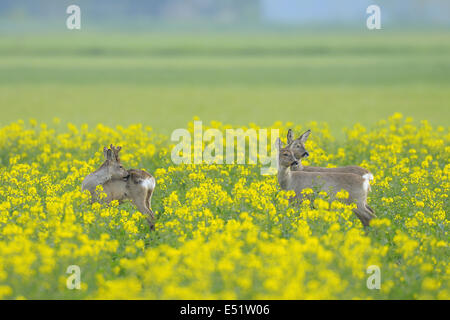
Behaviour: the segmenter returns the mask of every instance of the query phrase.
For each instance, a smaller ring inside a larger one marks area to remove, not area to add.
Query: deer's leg
[[[150,212],[151,218],[154,219],[155,219],[155,217],[151,207],[151,200],[153,192],[153,189],[150,189],[147,191],[145,203],[147,208]]]
[[[146,205],[146,195],[141,196],[141,195],[138,196],[133,198],[132,201],[133,203],[139,211],[147,216],[146,218],[149,224],[151,230],[154,230],[154,217],[153,213]]]
[[[366,203],[365,206],[366,209],[370,212],[373,217],[376,217],[376,215],[373,209]]]
[[[373,217],[377,217],[374,210],[366,203],[365,205],[366,209],[370,212]]]
[[[365,227],[369,226],[370,220],[374,218],[373,217],[371,213],[367,208],[366,210],[366,204],[364,203],[357,203],[357,208],[355,209],[354,210],[355,213],[361,221],[364,227]]]
[[[369,220],[365,216],[364,212],[362,212],[362,210],[357,209],[353,209],[354,213],[355,213],[362,223],[364,227],[367,227],[369,224]]]

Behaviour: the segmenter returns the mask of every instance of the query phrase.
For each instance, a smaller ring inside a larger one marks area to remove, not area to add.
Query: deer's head
[[[285,168],[287,168],[294,165],[298,165],[299,163],[293,152],[289,147],[289,145],[285,147],[283,147],[280,139],[278,137],[277,141],[278,153],[278,159],[280,167]]]
[[[111,150],[104,146],[104,150],[103,150],[105,158],[105,161],[103,165],[106,169],[108,174],[111,178],[112,179],[124,179],[128,177],[129,175],[128,171],[124,168],[120,162],[119,153],[121,149],[121,147],[115,148],[111,145]]]
[[[296,139],[293,138],[293,132],[290,128],[288,131],[287,138],[287,147],[285,148],[289,148],[293,153],[295,157],[295,158],[300,160],[305,157],[309,157],[309,154],[305,148],[305,143],[307,140],[312,130],[308,130],[301,135],[301,136]]]

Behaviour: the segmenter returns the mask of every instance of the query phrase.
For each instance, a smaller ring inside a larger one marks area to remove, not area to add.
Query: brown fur
[[[291,171],[317,172],[332,173],[352,173],[361,176],[371,173],[367,169],[357,166],[348,166],[332,168],[309,166],[303,166],[301,162],[302,158],[309,156],[309,154],[305,148],[305,144],[312,130],[308,130],[295,140],[293,137],[293,131],[289,128],[287,136],[287,147],[293,152],[295,157],[298,160],[298,164],[290,166]],[[374,215],[374,210],[370,206],[366,204],[366,208]]]
[[[122,201],[128,199],[132,202],[141,213],[146,214],[151,229],[154,229],[154,214],[151,208],[151,198],[155,184],[154,178],[148,173],[142,170],[131,169],[127,170],[121,165],[119,154],[121,147],[115,147],[110,144],[110,149],[104,148],[105,161],[97,170],[86,177],[82,184],[82,190],[90,190],[92,197],[92,201],[98,201],[98,196],[95,191],[98,185],[103,185],[103,191],[107,194],[106,201],[108,203],[114,200]],[[146,179],[150,179],[151,183],[145,183]]]
[[[151,207],[151,197],[154,190],[155,180],[153,176],[145,171],[134,169],[129,169],[127,178],[121,179],[112,179],[103,184],[104,191],[107,195],[106,201],[110,202],[115,199],[121,201],[129,199],[133,203],[140,212],[147,215],[147,220],[151,229],[154,229],[154,223],[155,217]],[[111,145],[116,160],[120,161],[119,155],[120,147],[116,149]],[[153,187],[144,184],[144,181],[150,179],[153,181]]]
[[[365,179],[358,175],[351,173],[312,172],[298,171],[292,171],[290,167],[299,163],[294,154],[288,147],[282,148],[280,139],[278,139],[279,160],[278,181],[283,190],[294,190],[297,199],[302,200],[302,190],[309,188],[317,188],[328,193],[332,196],[342,189],[348,191],[349,197],[346,202],[349,203],[356,203],[357,207],[354,211],[365,227],[368,226],[370,221],[373,217],[372,213],[366,208],[367,190],[364,186]]]

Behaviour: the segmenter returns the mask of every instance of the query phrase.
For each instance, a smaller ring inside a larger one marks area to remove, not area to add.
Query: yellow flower
[[[376,175],[366,204],[375,210],[377,217],[371,220],[369,228],[364,228],[354,212],[356,203],[346,203],[350,193],[343,189],[329,195],[318,187],[303,189],[297,202],[295,190],[281,190],[276,175],[260,175],[260,164],[244,165],[172,164],[170,157],[172,146],[169,137],[142,125],[109,127],[102,124],[94,126],[68,124],[55,128],[59,121],[52,124],[18,121],[0,128],[0,231],[0,298],[9,299],[74,298],[131,299],[401,299],[413,297],[419,299],[449,299],[448,240],[442,230],[448,230],[447,200],[450,189],[449,177],[450,136],[448,128],[434,128],[425,122],[417,123],[397,114],[370,129],[358,124],[347,130],[345,138],[335,140],[326,124],[314,123],[298,125],[277,122],[272,125],[285,135],[290,127],[297,134],[305,131],[307,125],[314,133],[307,142],[311,165],[331,168],[358,164]],[[129,201],[107,203],[102,187],[98,187],[100,201],[91,204],[91,194],[80,189],[84,177],[99,167],[103,160],[102,147],[112,143],[123,145],[122,163],[128,168],[143,168],[158,179],[151,205],[156,217],[155,231],[150,231],[145,212],[141,212]],[[382,288],[375,293],[366,287],[367,269],[371,265],[381,266]],[[67,290],[67,282],[77,265],[81,273],[81,290]],[[213,128],[223,132],[232,126],[215,121],[203,129]],[[404,285],[412,279],[419,279],[419,286]],[[258,124],[249,124],[246,128],[259,129]],[[187,127],[193,133],[194,126],[191,121]]]

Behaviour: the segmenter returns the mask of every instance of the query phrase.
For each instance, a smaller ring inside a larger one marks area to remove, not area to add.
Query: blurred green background
[[[447,25],[428,25],[426,20],[397,27],[388,11],[386,22],[381,30],[371,31],[365,28],[365,3],[355,15],[341,17],[348,24],[319,16],[301,17],[303,23],[295,23],[292,17],[281,22],[259,11],[267,20],[251,20],[253,10],[246,16],[237,8],[238,18],[223,21],[209,13],[180,18],[173,14],[162,14],[145,25],[145,16],[129,16],[116,26],[109,18],[118,16],[114,9],[95,22],[89,15],[89,6],[95,8],[106,3],[80,5],[82,12],[82,30],[66,30],[65,25],[67,1],[57,5],[61,10],[48,14],[28,12],[27,1],[18,1],[3,9],[0,49],[0,125],[21,119],[34,118],[48,123],[56,116],[64,122],[96,124],[100,122],[109,125],[141,123],[166,133],[183,126],[196,115],[203,121],[215,120],[238,125],[252,123],[268,125],[277,120],[305,123],[312,120],[329,122],[332,132],[339,135],[343,127],[359,122],[369,126],[397,111],[420,120],[425,119],[436,125],[448,125],[450,116],[450,32]],[[270,10],[263,2],[251,1],[252,5]],[[56,6],[54,1],[42,1],[49,8]],[[252,23],[239,24],[243,19]]]

